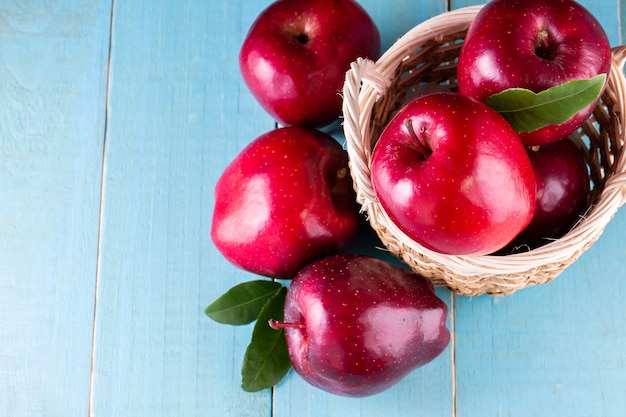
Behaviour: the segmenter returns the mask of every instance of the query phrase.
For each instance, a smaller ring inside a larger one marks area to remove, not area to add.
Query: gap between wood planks
[[[98,237],[96,261],[96,270],[94,294],[93,320],[92,335],[91,360],[89,382],[89,392],[87,416],[90,417],[93,415],[94,377],[96,334],[98,289],[99,288],[101,260],[101,236],[103,224],[103,212],[105,181],[106,159],[106,150],[108,131],[109,101],[110,94],[112,43],[114,20],[115,0],[111,0],[108,47],[106,83],[105,90],[105,107],[103,136],[102,163],[100,185],[100,194],[98,228]]]
[[[456,410],[457,406],[456,395],[456,379],[455,356],[456,345],[455,340],[456,340],[455,323],[455,304],[456,296],[454,292],[450,290],[450,311],[449,315],[450,319],[450,327],[451,339],[450,344],[451,366],[451,392],[452,402],[451,406],[452,410],[452,417],[456,417]]]

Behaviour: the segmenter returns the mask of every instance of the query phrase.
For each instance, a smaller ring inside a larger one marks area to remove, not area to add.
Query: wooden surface
[[[269,0],[177,0],[66,0],[30,1],[4,0],[0,10],[0,417],[147,416],[293,417],[438,416],[623,416],[626,405],[626,308],[623,304],[626,214],[621,210],[597,243],[553,282],[503,298],[454,296],[442,288],[437,291],[450,307],[453,343],[437,360],[414,372],[393,389],[366,399],[348,399],[327,394],[306,384],[293,372],[274,389],[252,394],[240,389],[240,363],[253,328],[218,325],[202,314],[205,307],[228,288],[253,277],[231,266],[219,255],[209,239],[214,184],[223,169],[246,144],[275,126],[244,87],[237,68],[237,52],[247,29]],[[446,10],[446,1],[361,0],[381,30],[384,49],[416,23]],[[582,2],[601,21],[614,46],[625,42],[618,0],[586,0]],[[453,9],[471,2],[452,1]]]

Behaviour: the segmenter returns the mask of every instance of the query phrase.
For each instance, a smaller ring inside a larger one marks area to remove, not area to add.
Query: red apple
[[[380,203],[393,221],[405,234],[426,248],[446,254],[463,255],[481,255],[491,253],[505,246],[530,223],[534,210],[536,189],[534,174],[528,155],[516,132],[502,116],[484,103],[456,93],[433,93],[416,99],[401,109],[386,127],[374,148],[371,165],[371,174],[373,186]]]
[[[566,138],[560,141],[541,146],[537,149],[530,149],[528,153],[534,169],[537,185],[536,209],[533,218],[527,227],[503,252],[508,253],[531,249],[538,247],[562,236],[578,222],[588,205],[590,186],[590,176],[582,152],[571,140]]]
[[[348,396],[366,396],[380,392],[392,386],[414,369],[433,360],[446,348],[451,337],[446,326],[447,306],[434,292],[432,284],[427,279],[379,259],[362,255],[341,254],[321,259],[304,268],[292,281],[286,296],[283,322],[269,321],[274,329],[284,328],[290,358],[296,372],[309,383],[331,393]]]
[[[356,235],[360,220],[349,170],[347,154],[338,142],[325,133],[313,129],[297,127],[287,127],[267,132],[247,146],[222,173],[215,186],[215,203],[212,221],[211,237],[218,250],[232,263],[246,270],[265,276],[280,278],[290,278],[312,260],[331,253],[347,245]]]
[[[588,79],[600,74],[607,74],[610,68],[610,45],[604,30],[592,14],[575,1],[567,0],[492,0],[482,8],[470,26],[460,53],[457,71],[459,91],[463,94],[482,100],[509,88],[522,88],[531,90],[537,93],[568,81]],[[519,133],[525,145],[539,145],[560,140],[576,130],[589,116],[598,101],[587,106],[566,122],[558,125],[550,125],[531,132]]]
[[[353,0],[277,0],[261,13],[251,27],[241,47],[239,58],[240,69],[244,80],[254,96],[268,113],[283,125],[299,125],[313,127],[325,126],[337,120],[341,113],[342,100],[340,95],[346,72],[357,57],[377,58],[380,52],[380,36],[377,27],[365,10]]]

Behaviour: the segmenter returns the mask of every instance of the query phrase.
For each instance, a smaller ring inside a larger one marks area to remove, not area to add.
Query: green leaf
[[[282,320],[284,313],[284,304],[287,288],[282,286],[275,296],[268,300],[259,315],[253,331],[252,338],[244,357],[242,368],[242,388],[249,392],[256,392],[274,386],[285,376],[292,366],[288,353],[285,336],[284,329],[277,330],[271,329],[268,323],[270,319]]]
[[[256,319],[263,307],[270,298],[276,295],[283,286],[277,282],[266,280],[255,280],[246,282],[233,287],[217,299],[205,309],[206,315],[215,321],[223,324],[240,325],[249,323]]]
[[[488,98],[485,102],[500,113],[514,128],[519,133],[531,132],[552,124],[560,124],[568,120],[599,97],[606,80],[606,74],[601,74],[590,79],[570,81],[537,93],[530,90],[518,88],[507,89]]]

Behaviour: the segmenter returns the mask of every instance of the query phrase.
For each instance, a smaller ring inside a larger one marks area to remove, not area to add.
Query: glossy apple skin
[[[459,91],[464,94],[482,100],[508,88],[523,88],[538,92],[568,81],[592,78],[599,74],[609,74],[611,53],[609,41],[601,25],[590,12],[574,1],[568,0],[492,0],[483,7],[470,26],[460,53],[457,70]],[[596,101],[579,112],[564,124],[547,126],[532,132],[519,134],[526,145],[539,145],[560,140],[574,131],[588,118],[598,101]],[[546,46],[538,49],[539,34],[547,34]]]
[[[304,268],[292,281],[286,297],[284,318],[285,322],[301,324],[304,328],[285,328],[289,354],[295,370],[307,382],[326,391],[340,395],[358,397],[376,394],[394,385],[414,369],[435,359],[448,345],[451,335],[446,327],[447,305],[435,294],[431,283],[424,278],[379,259],[362,255],[342,254],[321,259]]]
[[[248,271],[274,278],[290,278],[312,260],[332,253],[350,243],[358,231],[360,220],[349,170],[347,153],[331,136],[317,130],[298,127],[286,127],[268,132],[252,142],[229,164],[215,185],[215,202],[212,220],[211,237],[218,250],[233,264]]]
[[[371,166],[372,184],[381,204],[394,223],[408,236],[426,248],[445,254],[460,255],[485,255],[502,248],[530,223],[534,211],[536,187],[533,169],[525,149],[518,136],[502,116],[482,102],[454,93],[433,93],[416,99],[402,108],[386,127],[374,149]],[[411,121],[411,130],[406,124]]]
[[[588,206],[590,189],[590,176],[581,150],[568,138],[542,146],[535,150],[530,148],[528,152],[534,170],[537,183],[536,209],[533,218],[527,228],[518,235],[508,247],[507,253],[529,250],[543,245],[561,237],[577,223]]]
[[[336,121],[340,115],[342,102],[340,94],[346,73],[351,63],[359,57],[377,58],[380,53],[380,35],[376,25],[364,9],[353,0],[277,0],[259,15],[246,36],[239,54],[239,65],[244,80],[254,96],[265,110],[281,124],[321,127]]]

